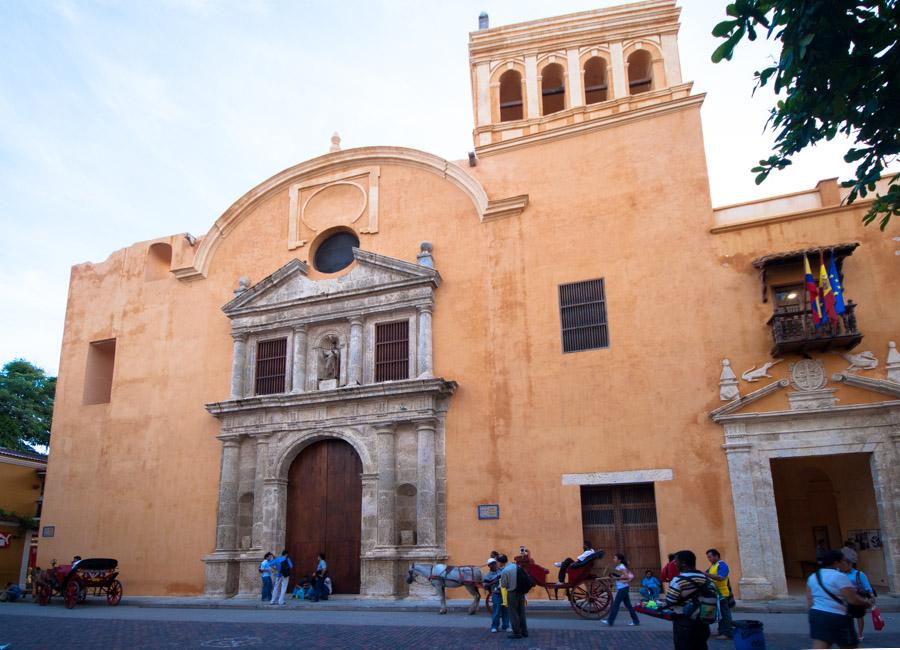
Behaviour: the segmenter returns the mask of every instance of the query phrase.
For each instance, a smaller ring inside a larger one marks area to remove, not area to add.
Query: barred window
[[[375,382],[409,379],[409,324],[407,320],[376,324],[375,343]]]
[[[563,352],[571,352],[609,347],[609,341],[604,280],[598,279],[560,285],[559,292]]]
[[[261,395],[281,393],[285,392],[286,358],[287,342],[286,338],[258,341],[257,348],[256,371],[255,393]]]

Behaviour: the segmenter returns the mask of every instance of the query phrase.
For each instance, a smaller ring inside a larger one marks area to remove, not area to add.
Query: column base
[[[762,577],[755,578],[751,577],[742,577],[739,581],[741,600],[770,600],[783,596],[776,594],[772,583],[768,578]]]
[[[216,598],[226,598],[234,595],[238,592],[239,578],[239,564],[235,558],[236,552],[218,551],[204,558],[205,568],[205,587],[204,592],[206,596]]]

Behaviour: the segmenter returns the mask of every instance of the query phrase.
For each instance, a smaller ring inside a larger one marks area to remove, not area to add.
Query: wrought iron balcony
[[[767,322],[772,328],[773,341],[772,356],[780,356],[786,353],[795,353],[804,354],[811,351],[826,351],[830,349],[851,349],[860,343],[863,337],[857,327],[854,302],[850,301],[846,304],[846,311],[838,317],[838,321],[831,321],[816,328],[811,314],[808,310],[802,311],[778,310]]]

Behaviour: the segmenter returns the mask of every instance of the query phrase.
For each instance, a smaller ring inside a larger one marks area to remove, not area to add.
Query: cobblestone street
[[[522,640],[508,640],[505,634],[489,634],[485,616],[445,615],[418,612],[245,610],[121,607],[89,604],[70,612],[57,603],[43,608],[29,604],[0,607],[0,644],[9,643],[9,650],[124,648],[141,650],[187,648],[233,648],[244,647],[324,649],[361,648],[376,650],[393,650],[427,648],[465,649],[519,648],[523,650],[565,650],[637,648],[652,650],[672,647],[667,623],[644,618],[639,629],[616,625],[615,629],[601,628],[596,622],[580,620],[564,614],[532,615],[530,637]],[[809,647],[804,614],[766,614],[753,616],[765,622],[767,649],[782,650]],[[896,632],[870,635],[861,647],[900,647],[900,634]],[[711,640],[710,650],[730,650],[734,644]],[[888,630],[897,630],[898,615],[887,615]]]

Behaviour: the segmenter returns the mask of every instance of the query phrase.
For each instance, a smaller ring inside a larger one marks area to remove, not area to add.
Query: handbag
[[[846,607],[848,616],[855,619],[862,618],[865,614],[867,610],[867,607],[863,605],[852,605],[843,601],[830,592],[824,585],[820,575],[820,571],[818,568],[815,573],[818,582],[820,586],[833,600]]]
[[[885,622],[881,614],[880,608],[876,606],[872,610],[871,614],[873,626],[876,631],[881,631],[885,626]]]
[[[730,579],[728,579],[727,584],[729,592],[729,595],[726,600],[727,605],[730,609],[734,609],[736,605],[736,601],[734,597],[734,592],[732,588],[730,583]]]

